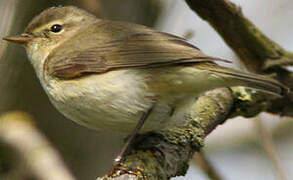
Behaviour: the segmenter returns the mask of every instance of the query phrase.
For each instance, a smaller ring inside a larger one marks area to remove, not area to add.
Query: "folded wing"
[[[156,31],[141,25],[108,21],[103,21],[93,25],[85,30],[87,33],[81,33],[75,37],[66,42],[55,50],[47,59],[46,62],[48,65],[46,70],[52,75],[61,79],[72,78],[93,73],[104,73],[108,71],[125,68],[145,68],[165,66],[170,66],[176,64],[186,64],[202,62],[207,62],[220,61],[229,62],[229,61],[217,58],[207,56],[196,47],[188,43],[185,39],[169,34]],[[62,47],[73,47],[70,49]]]

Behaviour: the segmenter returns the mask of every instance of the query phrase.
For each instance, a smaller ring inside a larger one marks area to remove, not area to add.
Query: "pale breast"
[[[143,112],[145,112],[155,104],[155,108],[145,124],[141,132],[160,129],[165,126],[172,113],[172,107],[164,102],[157,102],[155,94],[152,94],[145,83],[145,74],[135,70],[120,70],[118,71],[112,71],[108,73],[91,75],[75,80],[61,80],[51,79],[48,81],[51,86],[47,86],[46,91],[55,107],[68,118],[80,124],[96,130],[126,132],[128,133],[132,131],[141,117]]]

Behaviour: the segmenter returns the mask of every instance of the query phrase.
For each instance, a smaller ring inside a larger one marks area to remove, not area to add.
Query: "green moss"
[[[232,117],[235,116],[253,117],[255,116],[261,112],[266,111],[271,105],[271,104],[268,97],[265,93],[258,91],[256,91],[250,88],[242,87],[236,87],[238,88],[233,88],[233,93],[235,97],[235,102],[234,104]]]
[[[199,149],[199,148],[203,147],[204,141],[204,131],[200,124],[198,119],[192,119],[191,117],[187,117],[185,118],[186,124],[180,126],[176,126],[170,129],[163,131],[160,132],[165,140],[172,144],[184,146],[189,145],[195,149]],[[190,119],[188,120],[186,120],[186,119]]]

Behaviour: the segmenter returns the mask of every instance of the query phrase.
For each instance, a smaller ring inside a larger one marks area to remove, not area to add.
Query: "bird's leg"
[[[137,134],[142,127],[144,123],[148,117],[151,113],[153,109],[154,106],[153,106],[146,112],[144,112],[141,118],[137,124],[135,128],[130,135],[123,147],[118,155],[115,159],[113,164],[114,168],[119,168],[119,166],[126,153],[133,142],[134,139]]]

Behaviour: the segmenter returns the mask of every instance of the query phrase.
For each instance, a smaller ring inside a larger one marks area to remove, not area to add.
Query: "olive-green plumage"
[[[150,68],[183,64],[189,64],[201,62],[210,62],[218,60],[225,61],[220,59],[206,56],[196,47],[186,42],[185,39],[175,36],[169,34],[156,31],[141,25],[137,25],[112,21],[101,21],[92,24],[54,50],[47,59],[46,62],[49,73],[60,78],[72,78],[90,73],[104,73],[111,70],[115,70],[123,68]],[[62,56],[66,53],[66,57]],[[83,43],[83,46],[78,45]],[[66,47],[72,47],[69,49]],[[93,43],[88,43],[92,41]]]
[[[220,66],[214,62],[219,61],[230,62],[225,60],[208,56],[182,38],[155,30],[141,25],[98,19],[92,15],[78,8],[70,6],[51,8],[42,13],[33,20],[22,35],[15,37],[7,37],[6,40],[25,44],[28,55],[44,88],[53,104],[67,117],[81,124],[94,129],[113,130],[128,132],[132,130],[144,112],[154,106],[152,113],[141,131],[148,131],[166,128],[174,123],[180,122],[186,110],[191,107],[195,97],[208,90],[221,87],[242,86],[247,86],[278,95],[287,92],[286,87],[271,78],[238,71]]]

